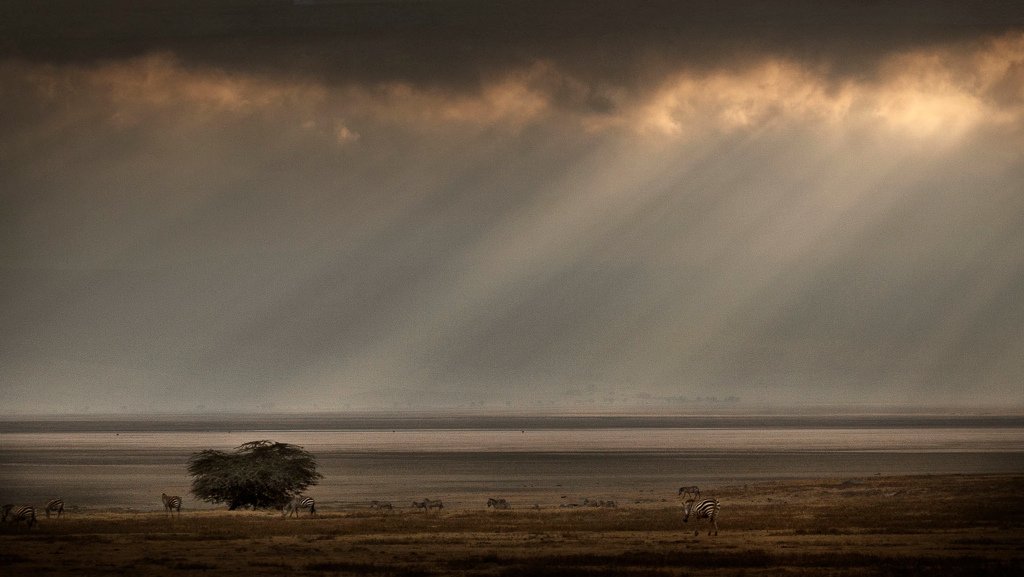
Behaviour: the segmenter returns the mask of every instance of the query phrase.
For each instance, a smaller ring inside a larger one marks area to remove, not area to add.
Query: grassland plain
[[[704,493],[722,500],[719,536],[707,536],[707,526],[684,522],[673,488],[666,488],[666,500],[639,498],[613,508],[516,505],[510,510],[465,507],[425,513],[403,504],[387,514],[360,505],[323,503],[318,518],[283,519],[275,512],[184,511],[180,517],[157,512],[131,513],[78,509],[59,520],[43,518],[32,531],[8,525],[0,528],[0,564],[18,575],[275,575],[500,576],[847,575],[1024,575],[1024,475],[924,475],[918,476],[769,481],[706,488]],[[560,495],[552,494],[548,503],[558,503]]]

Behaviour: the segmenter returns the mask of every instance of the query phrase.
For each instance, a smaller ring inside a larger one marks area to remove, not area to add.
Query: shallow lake
[[[696,484],[704,488],[780,478],[846,478],[882,475],[961,473],[1024,473],[1024,425],[1018,417],[879,416],[581,417],[533,416],[507,417],[417,416],[244,417],[85,419],[39,419],[0,422],[0,498],[5,502],[41,502],[58,494],[77,507],[146,510],[160,509],[160,492],[181,494],[190,508],[212,507],[188,497],[187,459],[191,453],[208,448],[228,450],[250,440],[269,439],[303,446],[317,457],[325,479],[310,491],[322,504],[339,508],[363,506],[372,499],[391,500],[399,507],[422,497],[444,498],[448,507],[477,507],[490,496],[500,496],[522,505],[556,506],[589,498],[641,504],[672,500],[679,485]]]

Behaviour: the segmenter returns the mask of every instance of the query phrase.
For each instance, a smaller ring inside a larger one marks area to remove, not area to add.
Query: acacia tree
[[[193,477],[191,491],[199,499],[213,503],[227,503],[230,511],[245,506],[257,508],[275,508],[283,505],[310,486],[317,484],[323,475],[316,471],[317,464],[314,456],[299,446],[265,440],[244,443],[231,452],[226,452],[208,449],[191,454],[188,465],[188,472]]]

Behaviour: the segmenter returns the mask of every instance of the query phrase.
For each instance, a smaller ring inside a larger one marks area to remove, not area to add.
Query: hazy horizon
[[[159,421],[184,422],[179,419],[230,424],[236,421],[261,422],[302,422],[315,425],[319,421],[335,424],[347,420],[357,423],[367,420],[452,423],[468,420],[497,423],[518,419],[528,421],[611,421],[634,419],[639,421],[664,422],[687,426],[687,419],[697,423],[763,418],[774,419],[797,419],[836,420],[882,418],[897,421],[901,419],[960,419],[966,421],[991,418],[1007,421],[1008,426],[1019,426],[1018,420],[1024,417],[1024,405],[953,406],[943,405],[839,404],[795,404],[761,405],[738,403],[692,403],[672,406],[630,405],[618,407],[603,405],[572,407],[555,405],[510,407],[506,406],[416,407],[372,407],[310,411],[305,409],[246,410],[216,409],[171,411],[163,410],[113,411],[70,409],[64,412],[10,412],[0,416],[0,422],[29,422],[36,420],[80,419],[84,422],[103,421],[118,423]]]
[[[144,3],[13,0],[0,6],[0,397],[5,414],[279,412],[366,410],[685,410],[691,407],[935,407],[970,410],[1024,407],[1024,7],[1018,2],[694,2],[225,0]]]

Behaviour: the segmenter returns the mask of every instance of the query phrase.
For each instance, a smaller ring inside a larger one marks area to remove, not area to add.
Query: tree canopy
[[[310,486],[314,485],[324,476],[316,470],[317,464],[314,456],[299,446],[265,440],[246,442],[230,452],[209,449],[191,454],[188,465],[188,472],[193,477],[191,491],[199,499],[213,503],[227,503],[230,510],[246,506],[257,508],[275,508],[281,506]]]

